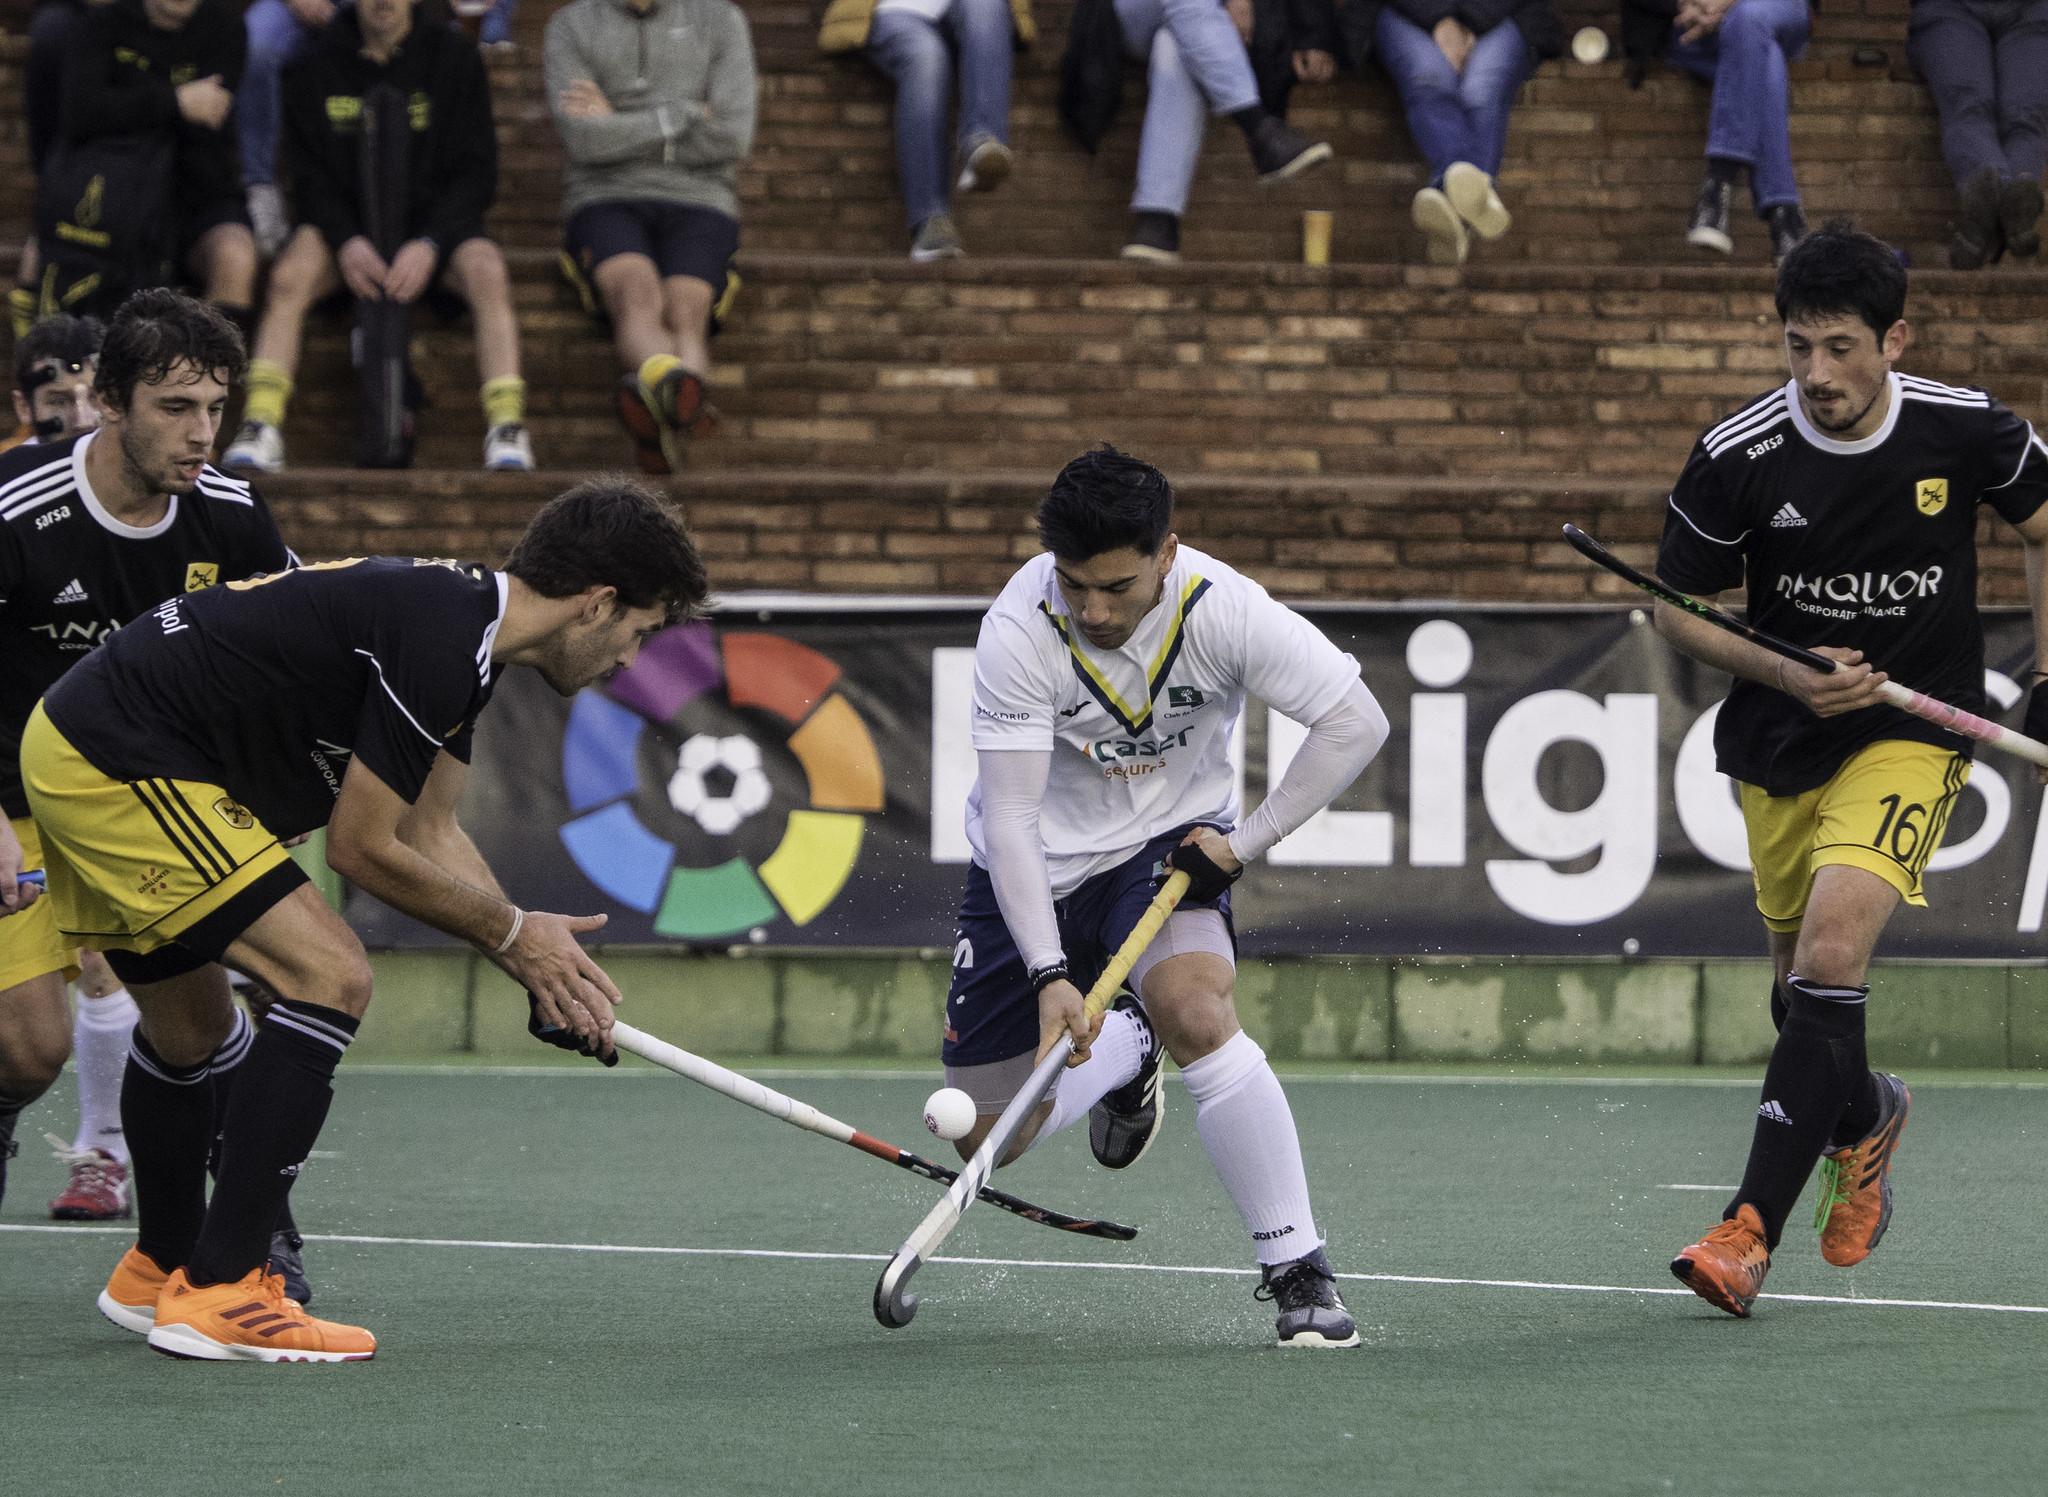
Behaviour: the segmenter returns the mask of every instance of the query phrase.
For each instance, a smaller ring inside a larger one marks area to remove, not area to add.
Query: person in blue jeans
[[[266,258],[274,258],[290,235],[292,225],[277,183],[277,163],[282,115],[281,79],[284,67],[302,52],[310,35],[324,27],[337,12],[337,0],[255,0],[244,13],[247,53],[241,88],[237,96],[236,125],[247,206],[257,247]]]
[[[1772,262],[1775,266],[1808,231],[1794,174],[1789,135],[1790,92],[1787,65],[1802,53],[1812,30],[1808,0],[1679,0],[1667,60],[1674,66],[1712,84],[1707,153],[1709,168],[1688,224],[1687,242],[1695,247],[1723,255],[1734,253],[1731,218],[1735,185],[1747,167],[1755,210],[1768,226]]]
[[[1473,233],[1488,241],[1502,236],[1512,221],[1496,189],[1514,97],[1539,60],[1562,51],[1562,30],[1548,0],[1385,0],[1372,22],[1371,36],[1380,61],[1401,98],[1409,130],[1430,169],[1430,181],[1414,195],[1411,220],[1426,235],[1431,263],[1454,265],[1465,262]]]
[[[1909,20],[1909,54],[1934,99],[1940,120],[1943,154],[1959,193],[1960,219],[1948,252],[1952,268],[1972,271],[2009,253],[2028,258],[2040,252],[2044,166],[2048,161],[2048,0],[1913,0]]]
[[[964,250],[951,214],[953,139],[957,139],[959,191],[990,191],[1008,177],[1014,163],[1007,130],[1014,51],[1036,37],[1027,3],[1004,0],[836,0],[826,13],[819,43],[825,51],[843,51],[864,44],[868,59],[894,82],[896,93],[894,123],[898,165],[915,262],[958,257]],[[957,131],[948,132],[956,74],[959,94]]]

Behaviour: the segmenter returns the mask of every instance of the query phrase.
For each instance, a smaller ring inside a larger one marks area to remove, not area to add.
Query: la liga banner
[[[513,899],[525,908],[610,915],[605,944],[859,948],[948,947],[968,859],[963,810],[974,772],[968,706],[980,606],[823,599],[734,605],[656,636],[628,672],[564,701],[534,671],[507,671],[480,723],[461,820]],[[1634,609],[1338,606],[1307,611],[1353,657],[1393,723],[1389,743],[1347,793],[1252,866],[1234,893],[1238,938],[1248,954],[1755,957],[1763,946],[1733,786],[1713,769],[1712,726],[1727,679],[1676,654]],[[1930,908],[1905,910],[1886,935],[1889,955],[2022,960],[2039,956],[2048,882],[2048,830],[2030,766],[1983,751],[1926,878]],[[2016,724],[2032,658],[2031,624],[2021,612],[1986,614],[1991,713]],[[1237,759],[1251,806],[1287,765],[1305,730],[1254,701],[1241,722]],[[371,947],[428,945],[448,939],[351,890],[345,913]]]

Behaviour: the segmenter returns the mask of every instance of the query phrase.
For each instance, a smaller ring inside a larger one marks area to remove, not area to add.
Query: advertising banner
[[[532,671],[509,671],[480,725],[463,822],[514,900],[529,908],[610,915],[605,944],[947,947],[968,855],[962,813],[974,772],[967,710],[979,607],[821,599],[729,610],[658,635],[628,673],[565,702]],[[1713,769],[1712,720],[1727,681],[1672,651],[1633,609],[1440,607],[1315,608],[1313,620],[1355,658],[1394,726],[1389,744],[1350,791],[1249,870],[1236,895],[1240,940],[1250,954],[1309,953],[1690,957],[1754,956],[1762,947],[1733,787]],[[1989,751],[1981,756],[1927,877],[1931,909],[1905,911],[1885,938],[1887,955],[2014,960],[2039,956],[2048,856],[2032,767]],[[1304,730],[1254,702],[1239,729],[1239,757],[1248,805],[1286,768]],[[1986,616],[1992,712],[2016,722],[2033,645],[2025,616]],[[371,946],[408,946],[446,939],[354,893],[347,914]],[[1890,835],[1919,834],[1908,807]]]

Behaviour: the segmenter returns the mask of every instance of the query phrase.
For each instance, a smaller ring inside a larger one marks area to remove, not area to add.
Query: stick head
[[[883,1327],[894,1329],[907,1326],[915,1316],[918,1298],[906,1292],[908,1282],[922,1262],[916,1255],[900,1255],[891,1261],[878,1279],[874,1293],[873,1308],[877,1320]]]

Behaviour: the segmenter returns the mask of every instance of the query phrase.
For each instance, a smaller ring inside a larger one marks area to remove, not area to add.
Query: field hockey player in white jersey
[[[976,651],[972,735],[979,771],[966,816],[973,861],[961,906],[943,1052],[948,1083],[973,1097],[978,1123],[956,1146],[968,1158],[1047,1049],[1064,1032],[1074,1036],[1075,1059],[1011,1156],[1087,1116],[1093,1154],[1108,1169],[1128,1168],[1146,1151],[1161,1122],[1160,1071],[1165,1054],[1181,1065],[1202,1143],[1245,1223],[1263,1274],[1258,1297],[1275,1302],[1282,1346],[1345,1347],[1359,1344],[1316,1227],[1292,1110],[1260,1046],[1241,1030],[1234,1007],[1235,947],[1228,890],[1245,866],[1343,792],[1386,741],[1388,722],[1350,657],[1255,583],[1172,535],[1173,489],[1157,468],[1105,446],[1070,461],[1036,511],[1043,553],[1014,575],[983,620]],[[1228,744],[1249,693],[1310,730],[1298,756],[1256,812],[1242,818]],[[1188,894],[1129,974],[1132,990],[1091,1030],[1081,995],[1141,916],[1169,867],[1190,874]]]

